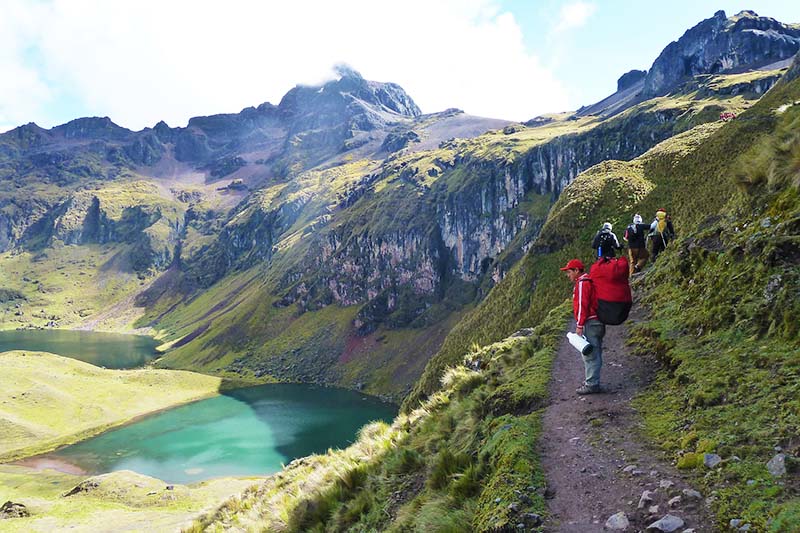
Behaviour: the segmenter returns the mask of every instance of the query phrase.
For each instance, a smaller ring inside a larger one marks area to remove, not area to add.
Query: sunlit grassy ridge
[[[550,367],[569,311],[566,304],[555,309],[538,327],[522,336],[513,337],[467,354],[463,363],[451,368],[442,380],[442,388],[419,408],[396,419],[391,425],[376,423],[363,428],[357,441],[348,448],[297,460],[259,487],[251,489],[195,523],[189,531],[218,531],[233,528],[255,531],[465,531],[494,531],[517,525],[527,513],[544,514],[544,479],[534,450],[540,434],[540,410],[546,401]]]
[[[123,370],[108,370],[72,359],[42,352],[11,351],[0,353],[0,363],[3,369],[0,379],[3,401],[0,405],[0,427],[3,436],[0,440],[0,459],[9,460],[45,452],[95,435],[145,414],[216,394],[221,382],[220,378],[188,372],[147,369]]]
[[[0,465],[0,499],[24,504],[30,513],[31,517],[0,520],[0,532],[36,532],[49,533],[55,531],[92,532],[103,531],[173,531],[189,526],[194,518],[230,495],[240,492],[257,482],[259,478],[226,478],[188,485],[172,485],[169,490],[163,481],[124,470],[89,478],[48,470],[37,472],[22,466]],[[66,497],[79,484],[85,489]]]

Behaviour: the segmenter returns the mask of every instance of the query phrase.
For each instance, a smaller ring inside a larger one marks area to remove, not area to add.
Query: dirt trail
[[[660,452],[644,443],[641,434],[641,421],[630,400],[651,381],[658,368],[656,360],[629,355],[625,342],[627,326],[639,320],[633,313],[626,325],[606,328],[602,382],[608,393],[581,397],[574,392],[583,380],[583,366],[581,356],[565,339],[556,357],[551,385],[551,404],[546,410],[543,423],[542,459],[548,486],[546,495],[551,516],[548,532],[585,533],[608,531],[605,527],[606,520],[616,513],[624,512],[630,522],[627,532],[644,531],[646,527],[669,513],[682,519],[686,524],[675,530],[679,533],[691,528],[697,533],[714,531],[714,526],[706,513],[704,500],[683,493],[683,489],[692,489],[679,471],[666,461]],[[638,509],[644,490],[654,491],[653,501]],[[668,501],[678,495],[682,500],[670,507]],[[666,488],[669,481],[675,485]]]

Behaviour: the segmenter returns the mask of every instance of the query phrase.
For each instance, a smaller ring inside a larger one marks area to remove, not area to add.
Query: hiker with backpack
[[[655,262],[658,256],[666,247],[675,234],[671,219],[667,214],[665,209],[661,208],[656,211],[656,217],[650,225],[650,233],[648,236],[652,241],[652,251],[651,253],[653,262]]]
[[[647,234],[650,229],[649,224],[644,224],[641,215],[637,213],[634,215],[632,224],[628,225],[622,237],[628,244],[630,275],[640,271],[645,265],[649,256],[646,245]]]
[[[632,304],[632,297],[629,284],[629,266],[626,258],[601,257],[592,267],[590,273],[585,273],[584,265],[579,259],[572,259],[561,269],[574,284],[573,291],[573,311],[576,322],[575,334],[583,337],[592,345],[592,349],[582,353],[585,372],[585,379],[583,385],[575,391],[580,395],[601,393],[600,376],[602,365],[602,345],[607,325],[619,325],[627,318]]]
[[[605,222],[596,234],[593,240],[592,246],[598,257],[615,257],[615,250],[621,250],[622,248],[617,237],[612,231],[612,224],[609,222]]]

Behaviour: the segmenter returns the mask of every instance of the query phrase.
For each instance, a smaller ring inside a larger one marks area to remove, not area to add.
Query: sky
[[[375,0],[295,0],[291,1],[247,0],[0,0],[0,132],[31,121],[48,128],[82,116],[109,116],[116,124],[138,130],[164,120],[171,126],[185,126],[191,116],[233,112],[268,101],[276,104],[296,84],[318,84],[333,77],[333,65],[346,62],[368,79],[400,83],[426,114],[455,106],[475,115],[523,121],[543,113],[566,111],[596,102],[615,91],[617,78],[629,69],[648,69],[663,48],[689,28],[721,8],[730,16],[746,8],[785,22],[800,22],[800,2],[793,0],[726,1],[682,0],[655,2],[612,0],[406,0],[400,3]]]

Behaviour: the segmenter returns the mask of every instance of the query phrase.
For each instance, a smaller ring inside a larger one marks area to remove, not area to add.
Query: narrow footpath
[[[664,528],[646,530],[704,533],[716,530],[706,512],[705,498],[691,487],[680,472],[665,460],[662,453],[643,441],[640,417],[630,402],[652,380],[659,366],[653,358],[631,356],[626,345],[627,327],[640,319],[635,311],[623,326],[608,326],[604,342],[603,384],[608,393],[580,397],[574,391],[581,385],[584,371],[581,356],[565,339],[559,349],[554,365],[551,386],[551,404],[546,410],[543,421],[542,460],[547,479],[547,497],[551,519],[546,531],[550,533],[588,533],[608,531],[641,532],[667,515],[680,518]]]

